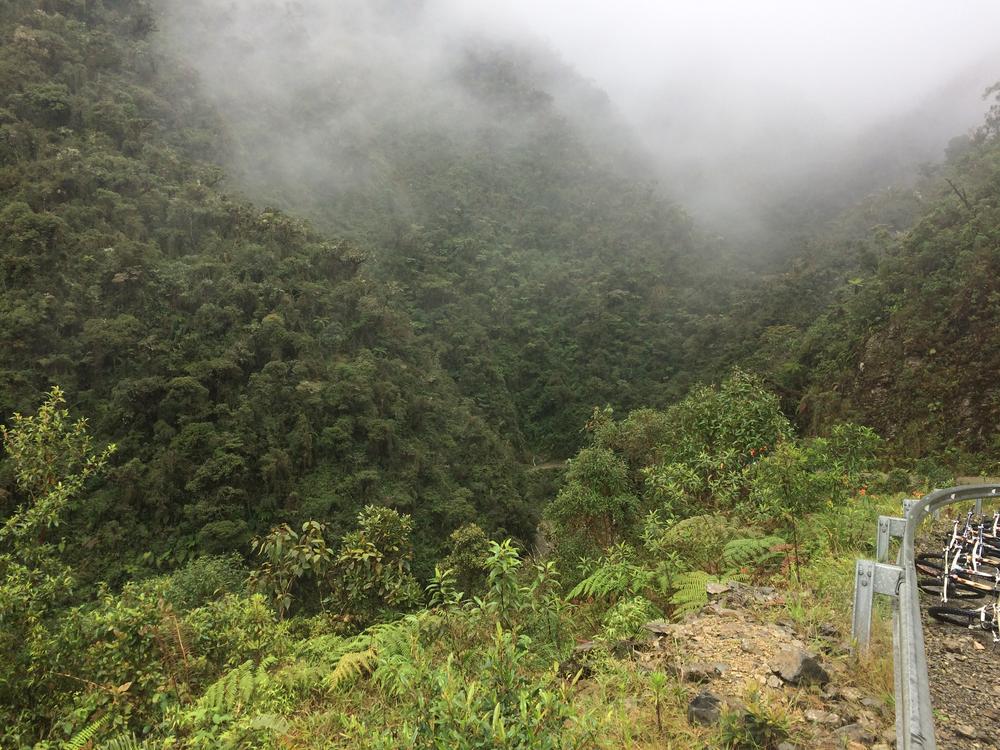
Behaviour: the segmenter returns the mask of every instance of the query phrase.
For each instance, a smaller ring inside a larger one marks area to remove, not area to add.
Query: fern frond
[[[760,566],[783,557],[783,553],[774,551],[774,548],[784,544],[785,540],[777,536],[768,536],[760,538],[747,538],[733,539],[725,545],[722,555],[723,560],[729,567],[738,568],[749,566]]]
[[[90,744],[104,725],[110,719],[110,714],[104,714],[79,731],[69,740],[63,746],[63,750],[82,750]]]
[[[289,722],[281,716],[274,714],[261,714],[254,717],[250,725],[252,729],[259,730],[265,730],[273,732],[277,734],[285,734],[289,729]]]
[[[114,737],[96,747],[96,750],[145,750],[147,743],[139,741],[133,733],[128,735],[122,735]]]
[[[338,662],[336,667],[326,678],[325,683],[331,690],[336,689],[349,680],[371,671],[376,663],[377,655],[373,648],[369,648],[363,651],[350,652],[343,655]]]
[[[278,661],[273,657],[266,657],[258,666],[250,659],[230,671],[210,686],[198,701],[198,706],[220,714],[240,715],[258,697],[271,682],[271,676],[267,670]]]
[[[591,573],[573,588],[568,595],[569,600],[582,596],[591,597],[604,597],[613,596],[617,597],[637,595],[650,586],[655,573],[632,563],[602,559]]]
[[[718,582],[719,578],[704,571],[692,571],[678,574],[674,579],[674,583],[677,588],[671,597],[670,602],[674,609],[674,617],[679,618],[689,613],[697,611],[707,604],[708,600],[706,585],[710,582]]]

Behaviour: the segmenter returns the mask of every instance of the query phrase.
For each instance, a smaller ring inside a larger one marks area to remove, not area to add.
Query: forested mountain
[[[915,222],[904,231],[875,230],[871,235],[881,242],[881,259],[875,268],[861,268],[837,300],[809,329],[797,364],[807,387],[800,409],[813,429],[838,417],[850,416],[867,422],[896,442],[899,449],[911,455],[927,455],[948,449],[957,454],[980,451],[990,463],[997,444],[998,392],[992,376],[998,365],[1000,313],[996,283],[1000,248],[1000,216],[996,208],[1000,199],[1000,111],[995,103],[984,125],[973,136],[953,140],[945,163],[932,169],[913,194],[919,203]],[[996,86],[988,93],[996,101]]]
[[[132,550],[147,550],[152,558],[176,562],[193,553],[237,549],[274,521],[319,517],[348,524],[364,502],[384,503],[415,514],[419,544],[430,550],[464,520],[530,537],[533,513],[523,502],[522,479],[510,448],[443,372],[385,286],[367,278],[362,253],[349,242],[321,237],[292,217],[231,199],[219,190],[219,120],[199,97],[197,81],[149,44],[156,18],[144,3],[22,2],[4,3],[0,80],[0,241],[3,294],[0,304],[4,413],[30,410],[52,383],[60,384],[100,437],[120,444],[110,479],[78,519],[89,566],[116,575]],[[16,493],[7,492],[3,502],[16,504]]]
[[[807,718],[804,685],[788,691],[770,672],[711,728],[685,718],[690,686],[665,652],[638,665],[650,624],[702,610],[711,591],[731,592],[743,626],[771,642],[776,618],[788,643],[821,643],[840,682],[883,693],[866,714],[866,730],[891,722],[886,655],[863,660],[843,646],[854,557],[870,553],[873,518],[897,510],[897,496],[942,484],[956,471],[995,468],[998,442],[1000,103],[975,135],[958,138],[919,182],[860,197],[847,212],[819,189],[773,227],[773,248],[748,258],[761,239],[706,236],[655,181],[646,156],[603,94],[539,44],[442,22],[435,3],[419,1],[8,0],[0,9],[0,746],[38,748],[504,748],[731,747],[824,746],[831,729]]]
[[[310,217],[317,225],[349,236],[371,252],[376,274],[390,283],[446,369],[511,440],[550,457],[563,457],[579,446],[578,426],[594,404],[610,403],[620,408],[666,403],[680,395],[721,357],[714,322],[728,291],[717,288],[723,265],[722,250],[698,236],[682,209],[666,200],[606,98],[541,47],[437,25],[434,3],[256,3],[240,8],[210,1],[174,3],[164,23],[164,39],[182,49],[203,80],[230,133],[230,186]]]

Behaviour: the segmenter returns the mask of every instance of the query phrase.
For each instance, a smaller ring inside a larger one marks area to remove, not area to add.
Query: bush
[[[603,620],[602,639],[610,643],[637,638],[643,633],[643,627],[646,623],[658,618],[662,615],[650,601],[641,596],[621,600],[607,612]]]
[[[489,539],[484,531],[476,524],[465,524],[449,536],[449,553],[441,562],[439,567],[443,570],[451,570],[455,588],[470,596],[476,595],[484,589],[486,580],[486,563],[489,552]]]
[[[239,555],[232,554],[227,556],[206,556],[190,561],[182,568],[166,577],[163,592],[164,598],[177,610],[190,610],[207,604],[224,594],[239,594],[245,592],[247,571]]]

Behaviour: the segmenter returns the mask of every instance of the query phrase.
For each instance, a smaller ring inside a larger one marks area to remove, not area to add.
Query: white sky
[[[642,117],[645,103],[664,89],[697,80],[711,101],[723,94],[736,107],[760,106],[762,100],[796,100],[846,122],[862,111],[874,117],[893,112],[987,56],[1000,62],[1000,1],[992,0],[615,0],[451,0],[453,11],[470,19],[527,27],[558,50],[579,71],[602,86],[626,112]]]

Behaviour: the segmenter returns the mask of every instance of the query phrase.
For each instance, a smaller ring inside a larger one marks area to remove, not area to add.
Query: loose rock
[[[856,723],[852,723],[839,728],[835,730],[834,734],[841,737],[850,742],[857,742],[866,745],[872,745],[878,738],[872,731],[861,725]]]
[[[809,709],[805,711],[805,716],[807,720],[817,723],[830,724],[840,724],[840,717],[833,713],[815,709]]]
[[[803,685],[824,684],[830,681],[829,675],[819,663],[817,659],[804,651],[797,649],[787,649],[779,653],[771,665],[772,671],[787,683],[798,686]]]
[[[722,702],[719,697],[707,691],[703,691],[693,698],[689,704],[687,711],[687,717],[690,724],[713,725],[719,721],[721,713]]]

